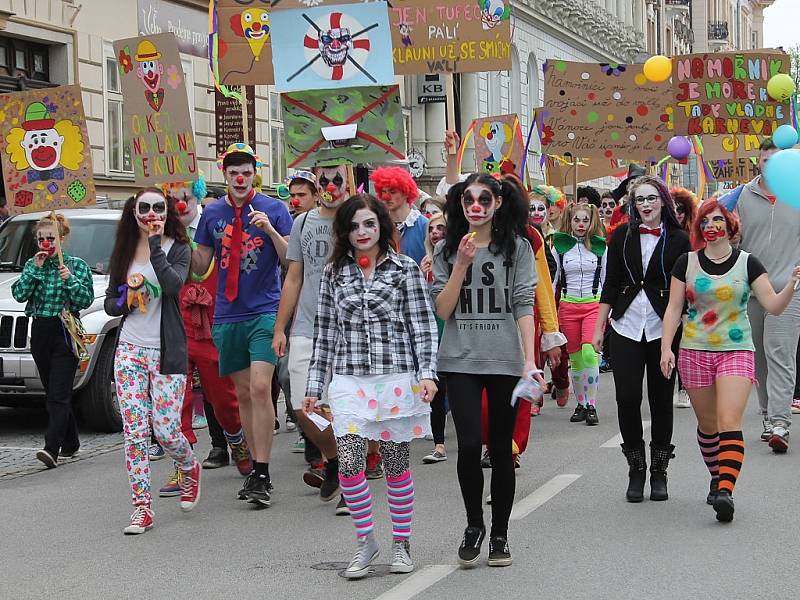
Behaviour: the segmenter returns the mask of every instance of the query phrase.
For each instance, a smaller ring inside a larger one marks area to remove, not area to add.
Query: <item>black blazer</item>
[[[627,224],[614,231],[608,249],[606,276],[599,302],[608,304],[612,307],[611,316],[615,320],[621,318],[640,291],[644,290],[652,307],[662,320],[668,303],[672,268],[677,259],[691,249],[687,232],[681,229],[668,228],[663,256],[663,273],[661,262],[661,255],[665,237],[660,239],[654,251],[645,273],[643,275],[640,236],[638,229],[632,232]]]

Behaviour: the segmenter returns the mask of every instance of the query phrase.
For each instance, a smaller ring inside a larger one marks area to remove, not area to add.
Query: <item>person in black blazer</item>
[[[625,498],[631,502],[642,502],[647,468],[641,416],[642,382],[646,371],[652,427],[650,482],[651,486],[650,500],[664,500],[668,499],[666,470],[675,447],[671,443],[673,424],[672,392],[675,374],[666,380],[660,369],[660,340],[662,333],[662,321],[669,299],[669,287],[672,268],[678,258],[690,250],[689,238],[677,219],[674,202],[664,182],[656,177],[642,176],[631,182],[628,193],[629,223],[615,230],[608,246],[606,279],[601,293],[600,308],[592,344],[598,352],[602,352],[603,332],[610,313],[612,358],[619,424],[623,440],[622,449],[629,466],[629,483]]]

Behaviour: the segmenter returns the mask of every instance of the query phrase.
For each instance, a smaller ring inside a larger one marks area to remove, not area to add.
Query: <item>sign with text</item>
[[[756,177],[760,172],[757,163],[749,158],[739,158],[737,161],[738,165],[734,170],[733,160],[717,160],[707,161],[712,174],[716,180],[721,182],[726,181],[745,182],[750,181]]]
[[[220,155],[232,144],[243,141],[242,107],[240,102],[234,98],[224,96],[219,90],[215,90],[216,151],[216,155]],[[248,142],[254,147],[256,142],[255,86],[245,86],[247,103],[248,119]],[[241,91],[240,88],[234,91]]]
[[[441,0],[433,3],[428,0],[394,0],[389,9],[395,73],[400,75],[434,73],[498,71],[511,69],[511,49],[510,0]]]
[[[73,85],[0,95],[0,150],[8,211],[12,214],[86,206],[96,203],[91,152],[79,85]]]
[[[125,39],[114,42],[114,51],[117,56],[124,104],[125,126],[130,134],[131,154],[136,184],[144,186],[194,180],[197,174],[197,160],[184,77],[179,56],[176,38],[172,33]]]
[[[777,51],[761,51],[749,53],[722,53],[681,55],[673,58],[674,114],[675,132],[680,135],[770,136],[778,126],[791,122],[790,105],[772,100],[767,93],[767,83],[774,74],[789,72],[790,60],[788,56]]]
[[[446,102],[446,95],[445,80],[442,75],[426,75],[419,76],[418,81],[418,104],[437,103],[441,103]]]
[[[161,0],[138,0],[138,31],[141,36],[157,34],[167,32],[173,33],[178,40],[178,51],[202,58],[208,58],[208,16],[206,12],[172,2]]]
[[[642,65],[601,64],[548,60],[545,64],[545,83],[541,138],[544,153],[586,158],[619,159],[657,161],[666,155],[666,144],[672,136],[670,119],[672,94],[669,82],[655,83],[648,81],[642,71]]]

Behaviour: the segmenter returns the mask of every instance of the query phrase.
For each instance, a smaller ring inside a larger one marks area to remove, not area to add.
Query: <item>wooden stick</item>
[[[573,157],[573,198],[575,203],[579,202],[578,201],[577,191],[578,185],[578,159]]]
[[[734,143],[732,163],[733,169],[733,175],[734,187],[739,185],[740,181],[739,173],[738,168],[738,137],[734,135]]]
[[[246,85],[241,85],[241,98],[242,120],[243,132],[242,141],[246,144],[250,145],[252,140],[249,140],[249,124],[248,107]]]
[[[55,240],[56,252],[58,256],[60,266],[64,266],[63,254],[62,253],[60,237],[60,230],[59,223],[57,219],[57,215],[55,210],[52,210],[50,216],[55,226]]]
[[[357,192],[355,181],[354,168],[352,164],[347,164],[346,167],[347,178],[347,182],[349,190],[349,193],[351,196],[356,194]]]
[[[450,131],[456,131],[455,107],[454,84],[454,80],[452,72],[445,75],[446,103],[446,119],[447,117],[446,128]],[[457,147],[452,143],[448,148],[448,152],[451,156],[457,154]]]

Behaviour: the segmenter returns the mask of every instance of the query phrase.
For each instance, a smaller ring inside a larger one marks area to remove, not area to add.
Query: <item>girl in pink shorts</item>
[[[761,263],[753,256],[733,248],[729,239],[739,233],[738,219],[712,198],[700,207],[692,232],[694,245],[698,250],[681,256],[673,266],[669,303],[664,319],[661,346],[661,369],[668,378],[676,364],[671,345],[681,321],[684,304],[688,304],[677,364],[680,375],[698,420],[697,437],[701,452],[712,478],[707,501],[714,508],[717,520],[727,522],[733,519],[734,507],[732,495],[744,458],[744,441],[741,428],[742,416],[754,381],[754,349],[747,309],[751,291],[768,312],[777,315],[783,312],[792,299],[794,282],[800,280],[800,267],[795,267],[792,277],[783,290],[776,294]]]

